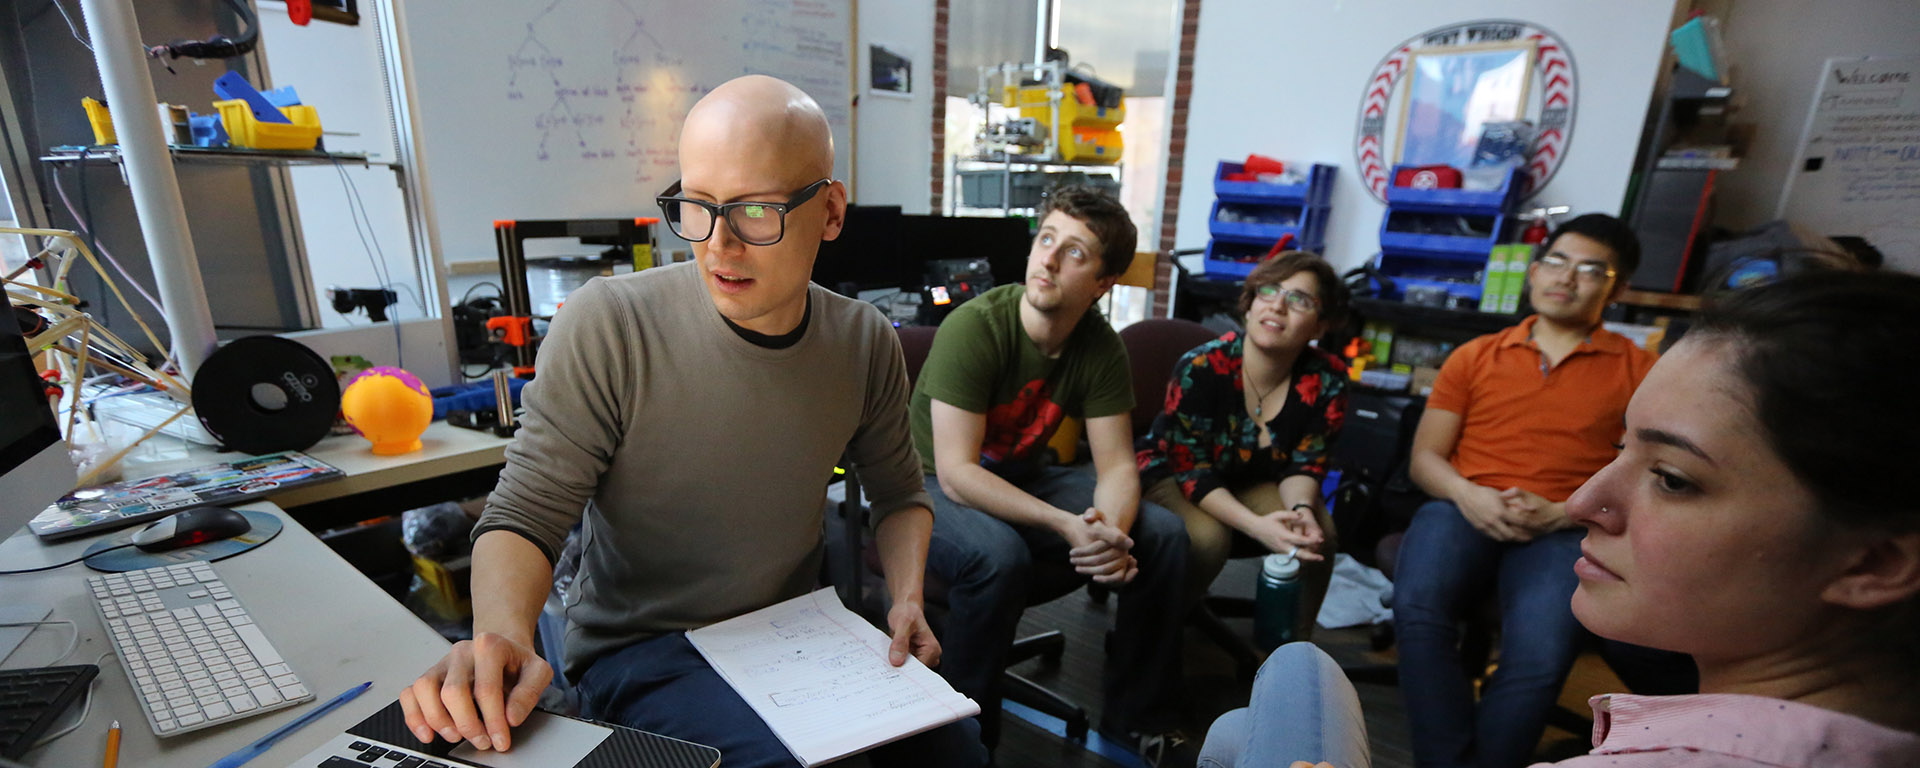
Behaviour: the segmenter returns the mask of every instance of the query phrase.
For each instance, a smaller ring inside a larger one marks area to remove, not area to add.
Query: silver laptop
[[[396,701],[293,763],[288,768],[556,768],[716,768],[721,761],[718,749],[620,726],[537,711],[512,732],[513,742],[509,752],[477,751],[464,743],[452,744],[439,739],[430,744],[421,744],[406,726],[403,711]]]

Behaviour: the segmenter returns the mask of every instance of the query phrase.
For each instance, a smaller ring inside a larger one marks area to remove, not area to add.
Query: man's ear
[[[1868,542],[1854,554],[1853,561],[1820,593],[1823,599],[1832,604],[1858,610],[1875,610],[1910,600],[1920,593],[1920,531],[1887,536],[1880,536]]]
[[[1106,295],[1119,281],[1123,275],[1114,275],[1100,278],[1097,282],[1098,290],[1092,299],[1096,302]]]
[[[821,240],[835,240],[844,227],[848,205],[847,191],[843,181],[833,180],[824,192],[825,199],[826,219],[821,236]]]

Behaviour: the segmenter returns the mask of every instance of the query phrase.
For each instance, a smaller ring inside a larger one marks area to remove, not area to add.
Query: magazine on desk
[[[911,657],[899,668],[888,663],[889,637],[843,606],[831,587],[687,633],[692,644],[763,720],[800,763],[810,767],[838,759],[978,714],[981,709],[921,662]]]
[[[52,541],[97,534],[151,520],[190,507],[213,504],[230,505],[258,498],[278,491],[342,477],[343,471],[297,451],[287,451],[203,466],[171,474],[73,490],[28,522],[31,531],[44,540]]]

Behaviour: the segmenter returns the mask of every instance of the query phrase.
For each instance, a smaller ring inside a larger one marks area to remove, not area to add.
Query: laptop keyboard
[[[437,757],[424,751],[418,752],[365,738],[343,734],[319,750],[288,768],[414,768],[467,768],[467,764],[444,757]],[[436,745],[451,749],[452,745],[436,741]]]
[[[314,698],[207,562],[197,562],[90,577],[89,588],[155,735],[168,737],[288,707]]]

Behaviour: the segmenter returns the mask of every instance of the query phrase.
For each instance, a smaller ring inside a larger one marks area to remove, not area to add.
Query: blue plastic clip
[[[268,123],[288,124],[292,122],[272,103],[242,76],[236,72],[227,72],[219,77],[214,83],[213,88],[216,94],[223,99],[240,99],[247,103],[254,116],[259,122]]]

